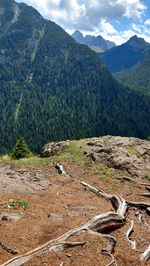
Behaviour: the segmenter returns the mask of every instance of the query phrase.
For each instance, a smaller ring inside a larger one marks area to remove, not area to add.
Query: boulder
[[[60,142],[51,142],[45,145],[43,148],[41,155],[41,157],[46,157],[44,158],[52,156],[59,152],[63,151],[65,148],[69,146],[69,141],[62,141]]]

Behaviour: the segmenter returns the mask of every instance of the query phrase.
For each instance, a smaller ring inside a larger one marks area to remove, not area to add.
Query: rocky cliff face
[[[89,46],[92,46],[99,47],[104,50],[107,50],[112,48],[116,46],[115,43],[104,39],[101,35],[95,36],[97,37],[90,35],[86,35],[85,38],[81,32],[77,30],[78,31],[75,31],[72,35],[73,38],[79,43],[85,44]]]

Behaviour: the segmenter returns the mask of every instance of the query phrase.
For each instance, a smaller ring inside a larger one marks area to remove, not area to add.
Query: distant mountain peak
[[[78,30],[77,30],[72,34],[75,35],[83,36],[83,34]]]
[[[133,35],[129,40],[129,41],[132,40],[143,40],[145,39],[137,36],[138,35]]]
[[[96,36],[90,35],[89,34],[84,37],[82,33],[78,30],[76,30],[72,35],[72,36],[75,40],[76,42],[87,45],[91,47],[98,47],[102,49],[104,51],[112,48],[116,46],[117,45],[113,42],[106,40],[100,35]]]
[[[75,40],[79,40],[80,44],[81,43],[84,41],[84,37],[82,33],[78,30],[76,30],[72,35],[72,36]]]
[[[144,38],[139,37],[136,35],[132,36],[127,42],[127,44],[132,46],[135,47],[145,46],[146,45],[147,47],[147,43],[149,45],[144,39]]]

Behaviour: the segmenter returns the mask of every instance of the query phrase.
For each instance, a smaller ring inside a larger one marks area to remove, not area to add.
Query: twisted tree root
[[[20,266],[24,264],[26,262],[32,259],[33,256],[41,255],[42,254],[49,251],[61,251],[68,247],[81,246],[85,244],[86,243],[66,243],[67,240],[72,237],[79,234],[84,232],[99,236],[106,238],[109,242],[109,246],[106,249],[107,253],[110,254],[113,252],[116,242],[115,238],[111,236],[106,234],[103,234],[97,233],[101,231],[103,225],[103,229],[109,227],[112,222],[119,224],[121,227],[125,218],[125,214],[127,209],[127,206],[124,199],[123,199],[119,196],[114,195],[112,196],[101,192],[103,197],[109,198],[112,203],[113,206],[115,206],[116,211],[111,211],[101,214],[97,215],[94,217],[89,221],[80,227],[71,230],[62,236],[56,239],[48,241],[47,243],[23,255],[14,258],[10,260],[2,265],[0,266]]]
[[[112,259],[111,263],[109,265],[116,264],[115,260],[112,254],[114,250],[116,244],[116,240],[112,235],[105,234],[100,233],[107,229],[114,228],[113,225],[120,227],[124,225],[125,220],[125,216],[128,208],[137,207],[135,208],[146,209],[150,207],[150,203],[140,202],[131,202],[127,201],[118,195],[111,195],[100,190],[90,185],[85,182],[79,181],[69,175],[67,175],[62,165],[57,164],[57,169],[60,174],[65,175],[71,178],[75,181],[79,183],[87,189],[94,193],[98,196],[105,199],[110,201],[115,211],[111,211],[101,214],[97,215],[89,221],[83,225],[69,231],[63,235],[58,238],[49,241],[43,245],[23,255],[18,256],[12,259],[1,265],[2,266],[21,266],[26,262],[30,260],[35,256],[40,255],[47,252],[53,252],[62,251],[67,248],[85,245],[85,242],[74,242],[76,243],[69,242],[65,242],[72,237],[78,235],[82,233],[86,233],[91,234],[95,236],[107,238],[108,242],[108,246],[104,249],[102,251],[103,254],[109,255]],[[150,251],[149,252],[150,246],[140,257],[148,260]],[[133,227],[131,224],[131,228],[127,231],[128,240],[129,238]]]
[[[136,241],[132,241],[130,238],[131,235],[134,230],[133,227],[134,227],[134,223],[132,219],[131,224],[131,226],[127,232],[126,235],[126,237],[129,242],[130,243],[133,250],[137,250],[136,245]]]
[[[18,254],[18,251],[10,247],[4,243],[5,242],[0,241],[0,245],[3,249],[12,254]]]
[[[147,262],[150,258],[150,244],[149,246],[144,252],[144,254],[143,252],[140,258],[142,262],[143,261]]]

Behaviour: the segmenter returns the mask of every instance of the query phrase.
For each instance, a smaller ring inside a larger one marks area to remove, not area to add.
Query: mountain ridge
[[[91,35],[87,35],[84,37],[82,33],[80,31],[76,30],[72,35],[72,36],[75,40],[76,41],[79,43],[87,45],[91,48],[94,47],[99,47],[102,51],[110,49],[115,46],[116,46],[115,43],[104,39],[101,35],[96,36],[96,37]]]
[[[1,77],[0,82],[0,128],[1,132],[0,147],[0,153],[5,153],[9,152],[19,136],[23,136],[34,152],[38,152],[45,142],[52,140],[56,141],[66,139],[72,139],[109,134],[118,135],[131,135],[144,138],[150,134],[149,131],[150,118],[148,106],[149,106],[149,99],[141,94],[121,86],[112,76],[100,59],[98,55],[86,46],[76,43],[71,36],[66,33],[61,27],[50,21],[44,20],[38,12],[32,8],[24,4],[19,4],[15,3],[19,8],[21,12],[16,22],[12,24],[13,3],[12,6],[4,1],[3,6],[5,12],[0,18],[0,22],[5,22],[1,28],[5,33],[0,39],[0,73]],[[9,23],[9,29],[5,32],[5,25]],[[9,16],[7,10],[10,9]]]
[[[103,53],[101,53],[99,54],[103,61],[107,66],[110,70],[110,71],[114,73],[122,71],[131,67],[140,61],[146,54],[149,51],[150,47],[150,43],[144,42],[146,41],[142,38],[137,37],[137,35],[136,35],[132,37],[127,41],[127,42],[119,46],[113,48]]]

